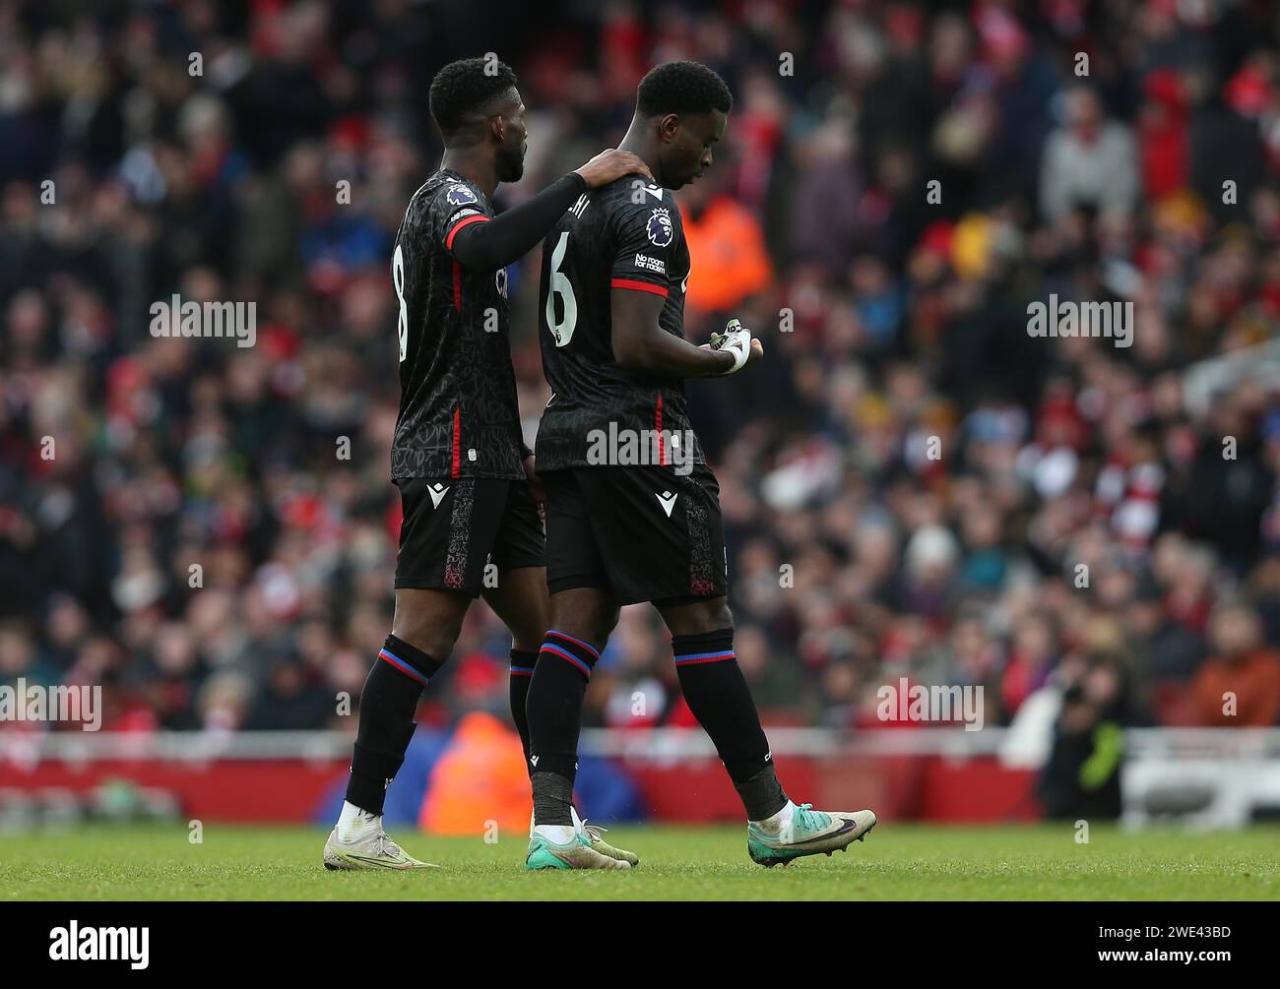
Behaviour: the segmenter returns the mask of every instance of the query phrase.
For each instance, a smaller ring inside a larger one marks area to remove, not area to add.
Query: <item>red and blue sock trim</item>
[[[532,677],[539,652],[513,649],[509,652],[510,662],[509,672],[511,677]]]
[[[427,686],[430,677],[439,669],[440,664],[431,657],[411,644],[393,635],[388,635],[378,654],[378,659],[387,663],[422,686]]]
[[[549,629],[546,634],[550,638],[555,638],[566,644],[573,646],[585,651],[592,657],[593,663],[599,660],[600,655],[597,649],[593,647],[590,643],[554,629]]]
[[[390,664],[403,673],[424,686],[428,684],[428,678],[421,673],[409,663],[392,653],[385,646],[379,651],[378,658]]]
[[[707,663],[727,661],[736,659],[736,654],[732,649],[723,651],[695,653],[675,656],[675,662],[677,666],[697,665]]]
[[[585,677],[590,678],[593,667],[599,659],[599,651],[589,643],[568,634],[553,629],[547,631],[546,637],[539,654],[550,654],[566,661],[577,668]]]
[[[736,660],[736,654],[733,647],[733,630],[731,627],[708,632],[673,636],[672,646],[675,663],[678,668],[725,662],[732,662]]]

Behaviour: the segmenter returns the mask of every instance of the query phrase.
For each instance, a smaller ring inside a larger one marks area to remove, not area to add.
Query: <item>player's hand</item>
[[[574,171],[582,176],[590,189],[606,185],[628,174],[639,174],[653,182],[652,173],[642,159],[631,152],[608,148]]]
[[[734,364],[723,373],[732,374],[763,357],[763,347],[759,339],[752,336],[751,332],[736,319],[731,319],[727,325],[724,333],[713,333],[708,347],[713,350],[722,350],[730,353],[734,358]]]

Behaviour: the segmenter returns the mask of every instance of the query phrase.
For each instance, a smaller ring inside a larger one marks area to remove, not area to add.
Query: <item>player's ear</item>
[[[658,131],[662,140],[667,142],[675,140],[677,134],[680,128],[680,119],[678,114],[672,113],[663,115],[659,120],[658,125]]]
[[[489,118],[489,124],[490,132],[498,145],[502,146],[505,142],[506,123],[505,118],[501,115],[496,115]]]

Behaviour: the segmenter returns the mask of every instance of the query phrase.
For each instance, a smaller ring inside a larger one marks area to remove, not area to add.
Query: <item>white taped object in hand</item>
[[[742,369],[747,363],[751,348],[751,331],[742,326],[738,319],[732,319],[727,322],[724,334],[712,334],[710,345],[713,350],[723,350],[731,353],[734,358],[734,365],[723,374],[732,374]]]

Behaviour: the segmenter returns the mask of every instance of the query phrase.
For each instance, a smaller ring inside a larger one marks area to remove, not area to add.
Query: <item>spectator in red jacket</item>
[[[1160,70],[1150,73],[1144,83],[1145,99],[1140,111],[1139,120],[1140,155],[1143,189],[1148,199],[1160,199],[1186,186],[1189,166],[1188,108],[1180,77],[1172,70]]]

